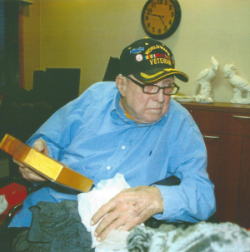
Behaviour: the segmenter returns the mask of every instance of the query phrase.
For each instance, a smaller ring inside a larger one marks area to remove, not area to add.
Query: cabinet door
[[[238,207],[237,222],[239,225],[248,229],[250,228],[250,137],[243,137],[242,152],[241,174],[240,181],[239,198]]]
[[[220,222],[230,221],[235,223],[237,218],[237,208],[238,196],[239,180],[240,172],[241,152],[241,148],[242,136],[237,136],[220,134],[202,133],[206,144],[208,155],[208,173],[211,180],[215,185],[215,191],[216,201],[217,207],[216,216]]]
[[[221,132],[228,134],[241,135],[246,136],[250,136],[250,116],[249,114],[237,113],[223,113],[223,120]]]
[[[211,132],[216,133],[221,131],[222,125],[222,116],[220,112],[213,111],[209,111],[197,110],[190,109],[189,111],[193,118],[197,124],[199,128],[202,132]]]

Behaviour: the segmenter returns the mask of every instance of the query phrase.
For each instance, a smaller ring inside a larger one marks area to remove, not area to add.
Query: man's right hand
[[[19,165],[19,169],[21,173],[23,178],[27,179],[27,180],[40,182],[41,181],[46,181],[47,179],[40,174],[38,173],[26,166],[24,164],[13,158],[13,162]],[[38,151],[46,155],[49,155],[49,151],[47,145],[45,141],[41,139],[39,139],[34,143],[33,148]]]

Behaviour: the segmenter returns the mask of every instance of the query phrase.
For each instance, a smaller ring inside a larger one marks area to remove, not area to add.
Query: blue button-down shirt
[[[48,144],[50,156],[56,159],[93,180],[97,184],[100,180],[113,178],[118,173],[122,173],[130,186],[149,185],[172,175],[178,176],[181,180],[181,184],[177,186],[158,186],[164,201],[164,212],[153,217],[170,222],[179,222],[183,221],[194,222],[208,218],[215,210],[214,186],[209,179],[206,169],[207,161],[206,148],[200,131],[187,110],[171,98],[168,112],[157,122],[150,124],[137,123],[126,117],[119,105],[120,95],[114,82],[101,82],[93,85],[80,96],[56,112],[48,121],[43,124],[27,143],[32,146],[36,139],[44,139]],[[61,192],[54,186],[49,186],[33,193],[25,200],[23,208],[14,218],[9,226],[29,226],[32,218],[31,213],[28,208],[40,201],[59,202],[64,199],[77,200],[76,195]]]

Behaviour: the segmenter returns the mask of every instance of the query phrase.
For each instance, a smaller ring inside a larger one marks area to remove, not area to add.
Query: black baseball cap
[[[123,76],[127,76],[131,74],[137,79],[144,83],[153,83],[166,77],[174,75],[175,76],[182,81],[187,82],[189,77],[184,73],[177,69],[175,69],[175,62],[174,57],[171,51],[167,46],[160,42],[156,40],[149,38],[145,38],[136,41],[130,45],[124,48],[121,54],[120,59],[120,72]]]

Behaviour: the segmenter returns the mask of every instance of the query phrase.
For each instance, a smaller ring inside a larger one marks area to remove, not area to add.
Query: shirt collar
[[[111,105],[110,112],[111,117],[114,119],[120,118],[122,120],[127,123],[144,127],[146,126],[150,126],[156,124],[161,124],[159,125],[165,124],[167,115],[168,115],[168,112],[157,121],[153,123],[148,124],[144,123],[142,123],[138,124],[138,123],[132,120],[127,117],[122,109],[119,104],[119,103],[121,96],[118,90],[117,93],[115,95]],[[170,110],[170,107],[169,108]]]

